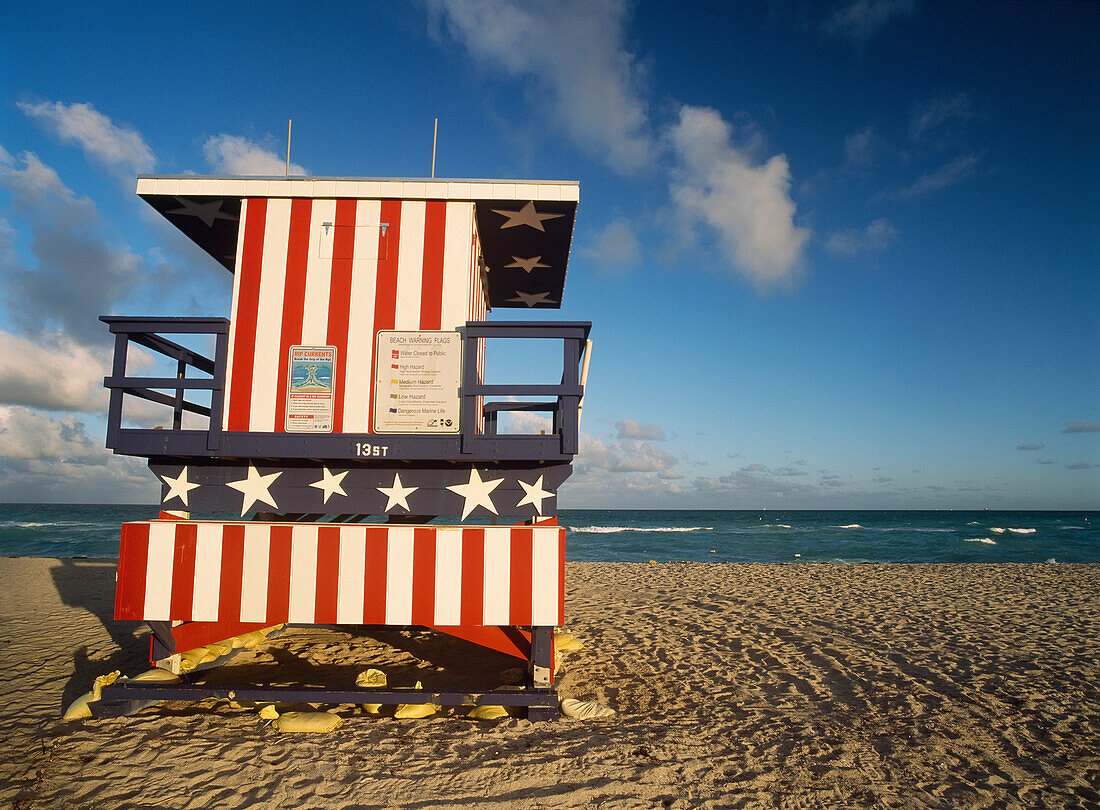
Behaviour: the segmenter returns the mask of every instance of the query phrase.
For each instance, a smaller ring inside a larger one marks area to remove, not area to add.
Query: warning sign
[[[332,432],[334,393],[334,371],[336,360],[336,348],[329,346],[291,346],[290,350],[285,423],[284,428],[286,432]]]
[[[379,331],[377,339],[375,386],[374,433],[459,433],[460,393],[462,374],[462,337],[457,331]]]

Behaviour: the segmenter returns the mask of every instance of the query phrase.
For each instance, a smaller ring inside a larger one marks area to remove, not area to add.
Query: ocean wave
[[[965,524],[969,526],[978,525],[981,523],[978,521],[972,521]]]
[[[848,529],[860,529],[865,528],[859,524],[849,524],[847,525],[842,525],[833,528]]]
[[[1004,528],[994,527],[989,529],[990,532],[998,534],[1002,534],[1006,531]]]
[[[1008,531],[1015,534],[1031,534],[1036,533],[1037,530],[1034,528],[1008,528]]]
[[[996,541],[992,539],[988,538],[964,538],[962,542],[975,542],[990,545],[997,545]]]
[[[574,527],[570,530],[580,533],[589,533],[604,534],[630,532],[665,533],[705,531],[711,531],[713,527],[626,527],[620,526],[598,527]]]
[[[793,526],[786,524],[764,524],[761,528],[774,528],[791,529]]]

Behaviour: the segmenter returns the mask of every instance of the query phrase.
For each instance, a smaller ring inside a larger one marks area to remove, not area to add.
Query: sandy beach
[[[344,706],[345,724],[326,735],[280,734],[253,711],[218,702],[161,704],[129,718],[62,722],[62,708],[89,688],[95,676],[116,669],[131,676],[147,668],[148,635],[142,626],[112,621],[114,562],[5,558],[0,566],[0,805],[14,807],[664,807],[1094,807],[1100,805],[1100,565],[773,565],[569,563],[567,572],[569,628],[586,646],[565,656],[559,676],[560,696],[598,701],[618,711],[611,719],[533,724],[521,719],[476,721],[446,713],[421,721],[371,717]],[[493,687],[512,660],[464,644],[412,631],[294,629],[209,676],[353,684],[355,674],[372,665],[387,672],[391,685]]]

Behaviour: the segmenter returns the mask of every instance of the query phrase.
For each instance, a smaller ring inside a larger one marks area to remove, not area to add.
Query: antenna
[[[438,130],[438,118],[434,119],[433,143],[431,173],[431,178],[434,180],[435,176],[436,146]]]
[[[286,166],[285,176],[289,177],[290,153],[292,119],[288,117],[288,132],[287,143]]]

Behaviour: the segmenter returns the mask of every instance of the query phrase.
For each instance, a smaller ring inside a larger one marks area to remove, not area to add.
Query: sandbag
[[[397,719],[418,719],[432,716],[438,712],[438,707],[433,704],[427,703],[422,704],[402,704],[397,707],[394,716]],[[420,691],[423,687],[421,681],[417,681],[414,688]]]
[[[495,720],[510,716],[506,707],[499,705],[483,705],[475,707],[467,716],[473,719],[480,720]]]
[[[593,701],[582,701],[574,699],[563,699],[560,705],[561,712],[564,716],[577,719],[587,719],[607,717],[616,714],[613,709],[601,705]]]
[[[356,678],[356,685],[365,688],[385,688],[387,685],[387,677],[385,673],[380,670],[372,668],[359,673]]]
[[[279,731],[286,733],[326,733],[334,730],[343,723],[343,717],[327,712],[301,712],[291,711],[278,716],[271,725]]]
[[[141,673],[127,680],[145,682],[168,683],[176,683],[181,681],[181,677],[167,670],[158,668],[154,668]]]
[[[105,675],[98,676],[95,680],[91,691],[79,697],[68,707],[63,715],[63,720],[86,719],[92,716],[89,704],[100,700],[102,688],[116,682],[121,673],[117,670]]]
[[[204,662],[207,652],[205,647],[200,647],[192,650],[185,651],[180,654],[180,667],[181,672],[187,672],[193,669],[199,664]]]
[[[560,651],[575,651],[583,648],[584,644],[570,633],[563,631],[559,631],[554,633],[554,640],[555,648]]]

